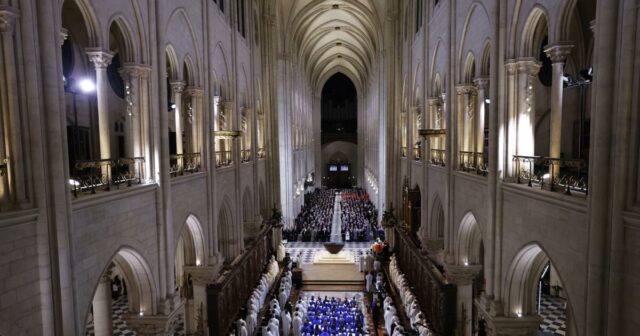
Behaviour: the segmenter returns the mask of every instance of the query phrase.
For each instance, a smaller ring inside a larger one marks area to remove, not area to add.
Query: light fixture
[[[196,259],[196,266],[200,266],[201,263],[199,259]]]
[[[71,186],[76,187],[80,185],[80,182],[76,180],[72,179],[68,179],[70,180],[68,181]]]
[[[90,93],[94,91],[95,91],[96,87],[94,82],[89,79],[83,79],[78,82],[78,88],[85,93]]]
[[[522,318],[523,314],[521,312],[517,312],[516,314],[518,318]]]
[[[486,104],[490,104],[491,102],[489,98],[486,98],[485,101]]]
[[[140,311],[139,314],[139,316],[143,316],[144,315],[143,311]]]
[[[176,109],[177,105],[174,103],[173,103],[170,105],[171,109]]]
[[[465,261],[464,264],[465,266],[469,266],[469,265],[468,261]]]

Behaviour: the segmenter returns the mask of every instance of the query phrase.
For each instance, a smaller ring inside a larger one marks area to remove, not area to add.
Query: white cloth
[[[292,320],[290,314],[287,312],[285,312],[282,317],[282,326],[283,336],[288,336],[290,332],[291,326],[291,322]]]
[[[372,285],[373,275],[372,277],[371,273],[367,273],[366,277],[365,275],[366,283],[366,290],[367,292],[371,292],[373,288],[372,287],[373,283]]]
[[[293,331],[293,335],[296,336],[301,336],[302,326],[302,320],[299,316],[295,316],[292,321]]]

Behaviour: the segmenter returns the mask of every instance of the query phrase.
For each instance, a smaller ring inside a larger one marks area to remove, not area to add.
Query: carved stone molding
[[[204,94],[204,89],[200,87],[194,87],[190,86],[185,89],[184,88],[184,93],[189,96],[192,97],[202,97]]]
[[[187,84],[183,81],[179,80],[172,80],[174,81],[170,81],[170,85],[171,89],[174,94],[180,94],[183,92],[186,85]]]
[[[466,266],[462,265],[455,265],[445,264],[445,271],[447,280],[454,284],[461,285],[467,285],[471,284],[474,278],[482,269],[482,265],[470,265]]]
[[[545,47],[544,51],[550,59],[551,59],[552,63],[563,63],[566,61],[566,57],[570,54],[570,52],[574,45],[568,42],[563,42],[552,45],[549,45]]]
[[[208,266],[185,266],[184,271],[189,274],[194,285],[198,285],[205,286],[214,283],[220,271],[222,265]]]
[[[472,84],[465,83],[463,84],[459,84],[455,86],[457,94],[461,95],[466,94],[472,95],[472,96],[477,94],[477,88]]]
[[[170,316],[163,316],[159,315],[151,316],[147,316],[145,315],[141,316],[133,314],[124,314],[123,319],[127,324],[128,327],[135,331],[137,335],[142,336],[150,336],[165,335],[167,331],[168,327],[170,323]]]
[[[533,316],[513,317],[505,317],[497,316],[486,318],[487,326],[487,335],[498,336],[524,336],[535,335],[542,321],[541,317],[537,315]]]
[[[15,26],[17,21],[20,16],[20,14],[18,10],[10,6],[2,5],[4,6],[0,6],[0,33],[8,33],[13,34],[15,30]]]
[[[441,136],[446,134],[446,129],[422,129],[418,130],[419,135],[423,137],[424,138]]]
[[[509,60],[505,63],[505,67],[508,75],[513,75],[517,74],[517,64],[515,60]]]
[[[531,76],[533,76],[537,75],[541,67],[541,65],[539,62],[532,58],[524,58],[520,59],[516,62],[517,68],[518,73],[523,74],[527,74]]]
[[[488,77],[478,77],[473,80],[473,81],[477,89],[482,89],[482,90],[486,89],[489,85],[490,82]]]
[[[214,134],[215,137],[219,139],[232,139],[236,138],[240,136],[242,132],[238,131],[215,131]]]
[[[85,51],[89,58],[90,62],[93,62],[95,69],[106,69],[111,62],[114,56],[112,53],[105,51],[100,48],[86,48]]]

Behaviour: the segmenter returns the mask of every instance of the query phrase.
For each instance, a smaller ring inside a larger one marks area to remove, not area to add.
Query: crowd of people
[[[343,242],[358,242],[369,241],[382,230],[377,223],[377,211],[371,202],[366,191],[360,188],[346,189],[329,189],[321,188],[306,195],[305,204],[295,220],[294,228],[283,229],[283,238],[289,242],[297,241],[308,242],[325,242],[330,240],[336,194],[340,193],[341,200],[340,205],[342,213],[341,218],[342,223],[341,232]]]
[[[253,291],[247,303],[245,319],[239,319],[236,324],[237,328],[237,335],[242,336],[253,335],[257,327],[257,320],[260,313],[260,309],[262,308],[269,292],[276,280],[279,270],[278,263],[272,255],[265,272],[263,273],[256,287]]]
[[[295,220],[295,227],[283,230],[283,238],[288,241],[323,242],[329,241],[331,233],[331,227],[333,218],[335,197],[336,189],[316,189],[304,197],[306,201]]]
[[[300,336],[315,335],[322,336],[337,335],[341,336],[362,335],[366,333],[366,325],[363,313],[365,309],[359,297],[355,296],[350,298],[318,297],[312,294],[305,295],[297,302],[293,326],[293,336]]]
[[[342,221],[342,237],[345,242],[354,241],[358,242],[371,240],[371,233],[375,233],[378,229],[377,220],[377,211],[371,202],[367,193],[361,188],[347,189],[341,193],[341,205],[342,213],[341,217]]]
[[[406,279],[399,267],[395,256],[391,256],[391,260],[389,264],[389,270],[391,281],[397,290],[406,315],[407,320],[411,323],[411,327],[419,336],[430,336],[432,333],[426,322],[425,316],[421,310],[419,304]],[[388,297],[388,302],[385,298],[384,311],[385,327],[390,335],[393,335],[394,325],[400,323],[392,300]]]

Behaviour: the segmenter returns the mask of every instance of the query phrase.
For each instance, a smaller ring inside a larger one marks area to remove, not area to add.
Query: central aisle
[[[342,220],[341,199],[341,194],[337,192],[335,196],[334,203],[334,208],[332,222],[330,242],[342,242]]]

